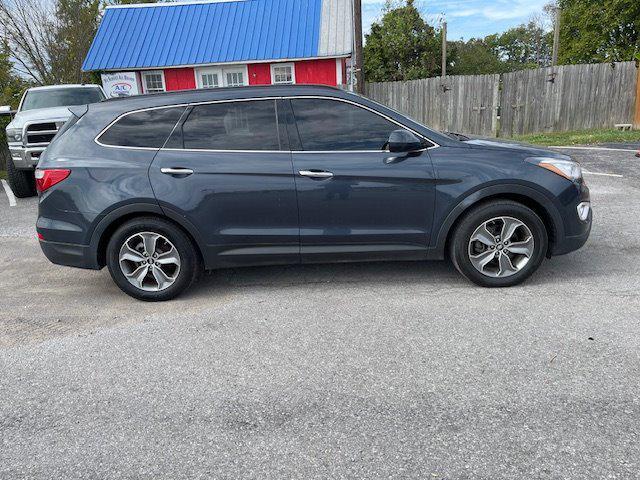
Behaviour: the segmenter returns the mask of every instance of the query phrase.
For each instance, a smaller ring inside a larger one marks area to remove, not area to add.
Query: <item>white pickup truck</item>
[[[24,93],[14,117],[5,129],[11,158],[7,163],[8,183],[17,197],[22,198],[35,195],[35,186],[34,171],[40,156],[60,128],[71,115],[67,107],[98,102],[106,98],[102,86],[91,84],[84,85],[57,85],[29,88]],[[10,107],[0,107],[0,112],[8,113]]]

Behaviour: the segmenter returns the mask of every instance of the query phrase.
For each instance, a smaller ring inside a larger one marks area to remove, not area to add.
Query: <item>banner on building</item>
[[[103,87],[108,98],[125,97],[133,95],[137,95],[141,93],[139,87],[136,74],[135,72],[119,72],[115,73],[101,74]]]

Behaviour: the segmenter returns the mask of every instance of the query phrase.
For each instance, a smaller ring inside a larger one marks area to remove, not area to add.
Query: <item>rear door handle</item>
[[[178,175],[187,176],[192,174],[195,172],[191,169],[185,168],[161,168],[161,173],[169,175]]]
[[[329,178],[333,177],[333,173],[332,172],[316,170],[302,170],[298,172],[302,176],[313,178]]]

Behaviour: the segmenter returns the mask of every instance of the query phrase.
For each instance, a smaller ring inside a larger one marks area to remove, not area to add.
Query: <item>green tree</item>
[[[496,42],[497,35],[494,35],[481,39],[472,38],[465,42],[464,40],[448,42],[449,62],[448,72],[452,75],[473,75],[495,73],[501,73],[506,70],[505,64],[500,58]]]
[[[366,35],[366,43],[364,49],[364,70],[367,81],[409,80],[434,76],[440,74],[440,40],[434,29],[423,19],[415,6],[413,0],[406,0],[406,3],[400,2],[392,2],[388,0],[381,22],[372,24],[370,33]]]
[[[496,41],[497,50],[502,61],[506,63],[508,71],[526,68],[535,68],[541,66],[550,64],[552,47],[552,32],[547,32],[539,25],[533,22],[530,22],[508,30],[497,36]]]
[[[559,61],[564,64],[627,61],[640,58],[640,1],[636,0],[558,0],[558,5],[561,9],[561,15]]]
[[[100,18],[100,0],[57,0],[55,5],[56,11],[56,23],[52,42],[48,46],[51,68],[57,83],[80,83],[89,79],[88,75],[81,71],[82,63],[90,47],[92,41],[96,33]]]

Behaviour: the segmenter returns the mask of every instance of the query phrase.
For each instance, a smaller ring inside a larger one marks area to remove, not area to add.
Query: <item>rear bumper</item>
[[[53,242],[41,240],[40,246],[44,254],[51,262],[55,264],[85,269],[99,270],[100,268],[95,261],[95,255],[92,255],[90,246]]]

